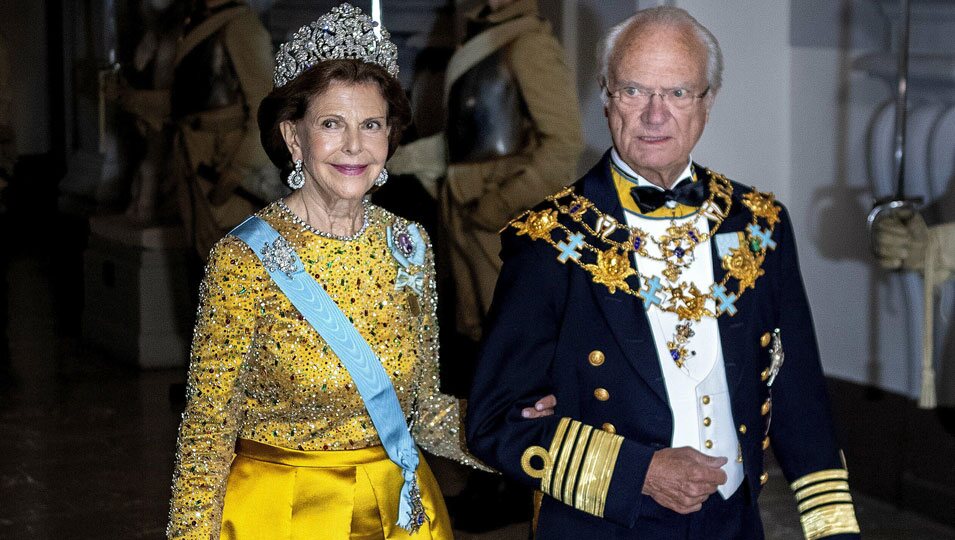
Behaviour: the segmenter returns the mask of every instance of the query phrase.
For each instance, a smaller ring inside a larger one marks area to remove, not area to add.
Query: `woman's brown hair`
[[[282,170],[283,176],[288,174],[292,169],[291,155],[281,134],[280,125],[283,121],[296,121],[304,118],[310,99],[326,91],[332,82],[351,84],[373,83],[378,86],[387,104],[387,123],[390,128],[388,151],[389,157],[393,154],[410,119],[410,104],[399,82],[380,66],[352,59],[325,60],[311,67],[281,88],[274,88],[271,93],[262,100],[258,112],[258,122],[262,144],[271,161]]]

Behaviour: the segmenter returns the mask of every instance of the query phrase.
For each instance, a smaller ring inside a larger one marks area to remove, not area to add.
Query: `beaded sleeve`
[[[241,416],[243,396],[238,390],[244,358],[251,347],[255,315],[252,289],[258,285],[243,269],[248,265],[236,264],[238,259],[251,256],[244,244],[233,238],[227,238],[213,250],[200,291],[200,302],[190,355],[191,359],[187,380],[187,402],[179,432],[167,537],[172,538],[218,538],[225,487]]]
[[[466,450],[463,428],[463,403],[452,396],[440,393],[439,388],[439,360],[436,277],[433,255],[429,239],[425,233],[424,238],[429,247],[427,252],[422,315],[422,330],[419,339],[420,363],[416,381],[418,385],[417,405],[418,409],[413,436],[421,448],[433,454],[457,461],[468,466],[484,470],[490,470]]]

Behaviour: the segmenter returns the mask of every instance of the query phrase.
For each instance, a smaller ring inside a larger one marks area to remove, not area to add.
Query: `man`
[[[796,496],[806,538],[858,538],[858,531],[844,465],[836,441],[809,310],[799,271],[792,229],[786,211],[770,196],[736,183],[691,161],[690,153],[702,133],[721,82],[722,58],[716,38],[685,11],[668,6],[644,10],[610,31],[602,55],[602,87],[613,149],[582,179],[512,222],[503,233],[503,261],[469,405],[467,434],[470,451],[490,465],[544,492],[537,529],[537,538],[619,538],[756,539],[764,537],[756,498],[768,477],[763,468],[763,453],[770,445]],[[557,395],[556,415],[521,424],[521,409],[548,392]]]

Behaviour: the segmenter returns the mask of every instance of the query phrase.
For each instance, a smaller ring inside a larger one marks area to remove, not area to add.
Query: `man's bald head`
[[[685,30],[688,37],[692,36],[706,52],[706,76],[711,96],[715,96],[722,84],[723,58],[718,41],[710,31],[683,9],[665,6],[660,6],[639,11],[634,15],[611,29],[603,40],[598,57],[600,68],[600,84],[603,89],[607,89],[613,65],[618,62],[627,45],[649,30],[651,32],[661,27],[680,28]],[[606,92],[602,92],[605,103],[607,99]]]

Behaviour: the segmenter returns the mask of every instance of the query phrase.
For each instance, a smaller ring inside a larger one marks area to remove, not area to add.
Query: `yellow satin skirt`
[[[391,461],[382,446],[346,451],[297,451],[239,439],[227,483],[220,540],[381,540],[386,539],[437,540],[452,539],[453,535],[444,501],[437,483],[422,455],[417,473],[418,484],[429,521],[413,535],[396,525],[400,491],[403,481],[400,468]]]

